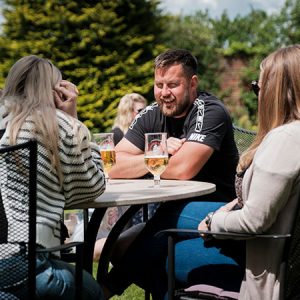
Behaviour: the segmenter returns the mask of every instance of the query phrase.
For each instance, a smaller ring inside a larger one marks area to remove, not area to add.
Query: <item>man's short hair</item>
[[[197,59],[187,50],[183,49],[169,49],[156,57],[154,61],[154,65],[155,69],[169,67],[173,65],[180,64],[182,65],[185,73],[188,77],[192,77],[193,75],[197,75],[198,67]]]

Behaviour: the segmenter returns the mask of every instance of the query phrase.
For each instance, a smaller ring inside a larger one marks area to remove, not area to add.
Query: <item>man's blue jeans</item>
[[[198,225],[202,219],[204,219],[208,212],[214,211],[226,203],[220,202],[190,201],[176,202],[168,202],[161,205],[153,217],[146,225],[142,232],[131,245],[119,264],[114,267],[108,275],[108,279],[104,283],[110,290],[117,294],[121,294],[132,282],[151,292],[153,299],[164,299],[167,289],[167,274],[166,270],[167,260],[167,235],[154,235],[161,230],[171,228],[197,229]],[[204,242],[202,238],[195,238],[189,235],[179,235],[175,249],[175,260],[176,276],[179,286],[186,286],[195,283],[214,283],[217,281],[223,283],[223,288],[232,287],[238,291],[243,276],[244,251],[244,242],[224,241]],[[215,277],[222,276],[223,269],[225,276],[218,281]],[[230,274],[230,279],[228,276],[228,271]]]

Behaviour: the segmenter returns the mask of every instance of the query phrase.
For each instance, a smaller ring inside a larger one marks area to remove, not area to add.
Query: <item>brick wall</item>
[[[221,91],[226,95],[222,98],[230,110],[236,110],[237,106],[242,106],[240,95],[241,95],[240,90],[240,79],[242,74],[242,70],[246,65],[246,60],[239,58],[225,58],[221,60],[221,64],[220,87]]]

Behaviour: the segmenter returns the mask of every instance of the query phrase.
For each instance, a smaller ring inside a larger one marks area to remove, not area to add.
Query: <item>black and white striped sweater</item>
[[[22,143],[36,137],[38,143],[37,194],[37,232],[36,243],[46,247],[52,247],[60,244],[60,222],[63,211],[66,204],[68,205],[82,202],[91,201],[100,196],[105,191],[105,178],[99,149],[97,145],[91,142],[88,131],[80,121],[67,116],[62,112],[57,109],[57,116],[59,127],[59,155],[64,178],[62,187],[60,187],[59,180],[56,172],[51,166],[47,151],[42,143],[39,135],[34,135],[34,124],[29,118],[24,123],[18,135],[17,143]],[[0,141],[2,147],[8,145],[8,136],[10,123],[7,123],[7,129]],[[79,139],[77,134],[79,130],[84,132],[83,138]]]

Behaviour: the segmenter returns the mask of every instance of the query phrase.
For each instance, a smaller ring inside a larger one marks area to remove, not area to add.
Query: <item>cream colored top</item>
[[[229,212],[219,212],[214,214],[211,225],[212,231],[228,231],[252,233],[279,233],[284,234],[289,233],[295,216],[296,206],[300,196],[300,120],[273,129],[265,138],[256,153],[253,162],[245,174],[243,182],[243,197],[245,204],[241,210]],[[280,284],[283,280],[283,271],[280,263],[285,240],[263,239],[253,239],[247,241],[246,272],[240,293],[240,299],[271,300],[280,300]]]

